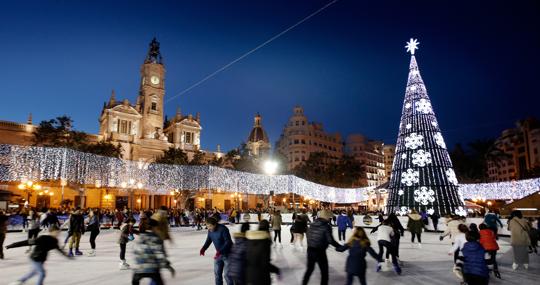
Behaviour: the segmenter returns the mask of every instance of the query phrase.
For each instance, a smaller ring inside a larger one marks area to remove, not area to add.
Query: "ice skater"
[[[228,228],[221,224],[220,225],[215,218],[211,217],[206,220],[206,225],[208,229],[208,233],[207,238],[203,246],[200,250],[200,255],[204,257],[206,249],[213,243],[216,250],[216,253],[214,257],[214,265],[215,285],[223,285],[223,276],[224,274],[227,285],[233,285],[232,281],[228,274],[229,268],[229,262],[228,258],[232,245],[232,240]]]
[[[375,252],[371,246],[370,241],[362,227],[356,227],[353,232],[347,243],[343,246],[336,248],[337,251],[342,252],[349,249],[349,255],[346,262],[346,268],[347,278],[346,285],[351,285],[355,276],[359,278],[361,285],[366,285],[366,267],[367,267],[365,258],[368,253],[378,262],[377,267],[377,272],[381,271],[381,266],[382,258]]]
[[[127,262],[125,258],[126,251],[126,247],[128,242],[133,240],[134,239],[133,234],[133,226],[135,222],[136,221],[132,218],[128,218],[126,223],[122,224],[120,228],[120,234],[118,242],[119,243],[120,251],[120,260],[119,269],[121,270],[125,270],[130,269],[130,265]]]
[[[100,232],[100,214],[98,209],[94,210],[90,210],[89,215],[89,222],[87,228],[88,231],[90,231],[90,236],[89,241],[91,246],[91,250],[89,251],[88,256],[95,256],[96,254],[95,249],[96,251],[96,242],[95,244],[96,239]]]
[[[21,285],[34,276],[38,275],[37,285],[42,285],[46,275],[44,265],[47,259],[48,252],[55,249],[63,255],[71,259],[72,257],[68,256],[65,252],[60,249],[57,237],[59,233],[59,228],[55,225],[50,227],[48,234],[42,235],[37,238],[11,244],[6,247],[8,249],[25,246],[34,245],[33,251],[30,256],[32,268],[30,272],[15,282],[10,283],[10,285]]]
[[[341,211],[341,213],[338,217],[337,219],[338,233],[338,240],[341,241],[341,240],[345,241],[346,232],[347,228],[351,228],[352,230],[352,223],[349,217],[347,216],[345,211]]]

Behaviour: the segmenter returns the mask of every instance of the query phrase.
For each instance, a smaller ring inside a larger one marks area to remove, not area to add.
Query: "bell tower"
[[[139,95],[137,102],[137,108],[142,116],[142,138],[153,139],[163,138],[164,114],[164,105],[163,101],[165,92],[164,83],[165,71],[161,54],[159,48],[159,43],[154,37],[149,46],[149,50],[144,62],[141,67],[140,71],[141,79]]]

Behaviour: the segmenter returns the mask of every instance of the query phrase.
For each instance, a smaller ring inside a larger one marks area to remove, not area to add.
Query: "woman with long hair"
[[[365,231],[362,227],[355,227],[352,235],[346,244],[336,249],[337,251],[342,252],[349,249],[349,255],[346,262],[346,267],[347,279],[346,284],[348,285],[352,284],[354,277],[358,277],[362,285],[366,285],[366,270],[367,266],[365,258],[368,252],[378,263],[377,268],[378,273],[381,269],[381,265],[382,259],[373,249]]]

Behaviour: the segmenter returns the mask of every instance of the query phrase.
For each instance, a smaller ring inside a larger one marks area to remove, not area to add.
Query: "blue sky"
[[[512,127],[515,120],[529,116],[540,117],[540,100],[537,84],[540,73],[540,9],[538,1],[494,1],[478,3],[469,1],[364,1],[340,0],[319,14],[197,87],[165,104],[166,113],[171,117],[179,105],[184,113],[200,112],[203,126],[202,143],[204,149],[214,150],[219,143],[225,151],[237,146],[249,135],[255,112],[260,112],[271,139],[275,142],[295,105],[302,105],[309,119],[323,123],[326,130],[343,134],[360,133],[395,144],[410,59],[403,46],[410,37],[418,38],[421,44],[417,59],[443,133],[449,145],[497,135],[505,128]],[[99,114],[112,89],[116,90],[117,98],[127,98],[133,102],[137,96],[140,68],[152,36],[159,39],[166,67],[166,100],[315,11],[330,1],[20,1],[2,2],[0,12],[0,53],[3,58],[0,70],[1,93],[0,120],[24,122],[31,111],[35,122],[66,114],[73,118],[77,129],[97,134]]]

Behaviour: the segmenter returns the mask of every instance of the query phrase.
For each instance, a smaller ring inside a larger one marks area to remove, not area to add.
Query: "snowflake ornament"
[[[412,108],[410,107],[412,106],[411,103],[406,103],[405,106],[406,109]]]
[[[406,125],[406,129],[411,129],[412,127],[412,123],[411,125],[410,123]]]
[[[419,203],[423,205],[428,205],[431,201],[431,203],[435,201],[435,196],[434,198],[435,192],[431,189],[426,188],[428,187],[423,186],[418,189],[414,191],[414,200]]]
[[[438,126],[437,122],[433,121],[431,123],[432,126],[437,127]]]
[[[407,159],[407,153],[406,155],[405,153],[401,155],[401,157],[403,160]]]
[[[467,214],[466,210],[462,207],[461,206],[459,207],[455,210],[455,214],[461,216],[466,216]]]
[[[432,163],[431,155],[430,153],[423,150],[418,150],[417,152],[412,154],[412,163],[420,167],[423,167],[427,165]]]
[[[402,216],[403,216],[407,215],[410,211],[408,207],[404,206],[403,206],[401,207],[400,208],[400,209],[396,211],[396,213]]]
[[[427,212],[429,215],[433,215],[435,211],[433,208],[429,208],[427,211]]]
[[[402,173],[401,178],[401,183],[406,185],[407,186],[411,186],[414,184],[420,183],[419,182],[419,171],[415,171],[412,169],[407,169],[407,171]]]
[[[420,99],[419,101],[415,102],[416,110],[420,112],[425,114],[429,114],[432,113],[432,108],[431,104],[428,100],[424,99]]]
[[[417,39],[410,38],[409,43],[408,41],[405,47],[407,51],[408,52],[412,54],[410,55],[414,55],[416,49],[418,49],[418,45],[420,44]]]
[[[446,145],[443,138],[441,133],[440,132],[436,132],[438,133],[435,133],[434,137],[435,141],[437,144],[438,145],[442,148],[446,149]]]
[[[454,185],[458,185],[458,181],[455,173],[453,169],[447,169],[446,171],[446,175],[450,183],[452,183]]]
[[[414,91],[418,88],[417,87],[413,85],[413,86],[410,87],[411,92],[412,91]]]
[[[421,146],[423,145],[423,136],[416,133],[412,133],[407,137],[405,139],[405,146],[410,149],[416,149]]]
[[[398,189],[398,195],[401,196],[404,194],[404,191],[400,189],[399,191]]]

